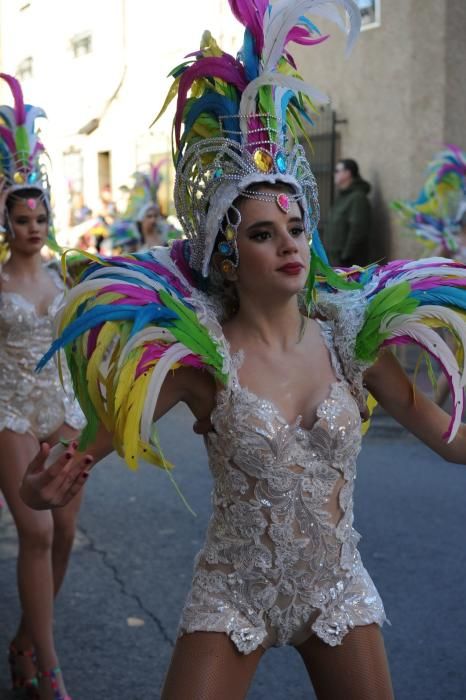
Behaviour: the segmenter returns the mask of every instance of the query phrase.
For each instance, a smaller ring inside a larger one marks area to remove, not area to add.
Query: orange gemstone
[[[256,167],[262,172],[267,173],[271,171],[274,163],[272,155],[263,149],[258,149],[254,152],[253,157]]]

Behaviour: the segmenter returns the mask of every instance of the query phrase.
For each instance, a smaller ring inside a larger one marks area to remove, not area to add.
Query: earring
[[[232,261],[227,259],[221,262],[221,270],[225,277],[230,277],[230,281],[231,279],[233,274],[235,273],[236,269]]]

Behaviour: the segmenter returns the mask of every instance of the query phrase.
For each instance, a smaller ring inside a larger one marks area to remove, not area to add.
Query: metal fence
[[[314,118],[314,126],[309,128],[309,134],[311,145],[303,138],[301,142],[306,151],[313,172],[318,184],[320,208],[320,217],[319,232],[324,231],[328,216],[334,197],[334,185],[333,176],[335,163],[339,153],[339,136],[336,130],[337,124],[342,122],[337,120],[335,111],[329,106],[320,107],[318,114]]]

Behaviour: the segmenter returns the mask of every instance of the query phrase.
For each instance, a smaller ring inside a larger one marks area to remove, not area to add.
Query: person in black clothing
[[[371,188],[370,184],[360,177],[358,164],[353,159],[342,159],[336,164],[334,178],[338,194],[329,214],[328,222],[324,232],[324,244],[332,266],[348,267],[355,264],[363,266],[371,263],[371,205],[367,196]]]

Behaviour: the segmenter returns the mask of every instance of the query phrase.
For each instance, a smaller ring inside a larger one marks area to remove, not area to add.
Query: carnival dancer
[[[23,616],[8,651],[13,688],[23,688],[29,696],[43,700],[67,697],[53,638],[53,600],[63,582],[72,546],[81,496],[77,495],[64,508],[51,512],[38,512],[27,507],[19,496],[18,485],[41,440],[54,445],[60,438],[73,440],[86,422],[76,400],[65,394],[56,367],[50,364],[42,374],[35,373],[35,366],[52,340],[52,322],[63,298],[63,285],[58,274],[42,263],[41,250],[44,244],[58,252],[53,232],[50,195],[46,172],[41,164],[43,147],[34,129],[36,118],[46,116],[42,110],[24,103],[20,84],[12,76],[0,74],[12,91],[15,107],[0,106],[0,212],[4,241],[2,245],[4,261],[0,271],[0,486],[13,517],[19,538],[18,571],[18,587]]]
[[[128,209],[124,219],[134,221],[140,236],[139,250],[147,250],[155,246],[167,245],[168,234],[170,227],[161,213],[160,205],[158,201],[158,193],[162,180],[162,167],[167,163],[167,158],[162,158],[155,165],[151,165],[147,171],[140,170],[134,173],[134,185],[129,194]]]
[[[451,145],[438,152],[428,166],[426,179],[416,201],[397,200],[392,203],[392,207],[398,214],[403,230],[407,235],[414,236],[424,244],[427,255],[442,255],[466,264],[466,153],[455,145]],[[444,404],[450,392],[448,379],[440,373],[435,390],[435,401],[440,405]]]
[[[427,167],[426,179],[417,200],[397,200],[392,203],[392,207],[397,213],[404,231],[414,236],[425,244],[427,252],[444,255],[466,263],[466,153],[455,145],[449,145],[437,154]]]
[[[300,79],[287,43],[318,44],[325,39],[306,14],[324,16],[345,27],[342,11],[347,15],[350,46],[359,32],[360,12],[353,0],[281,0],[270,5],[266,0],[230,0],[231,11],[245,26],[244,45],[237,59],[223,52],[208,33],[204,35],[201,48],[173,71],[174,84],[168,96],[177,94],[174,153],[177,167],[174,202],[186,237],[169,248],[107,260],[95,259],[57,317],[57,339],[42,364],[63,346],[81,405],[86,408],[88,424],[77,452],[60,456],[45,445],[30,465],[20,493],[32,507],[47,508],[66,503],[84,484],[91,465],[115,447],[133,469],[142,458],[168,469],[153,424],[181,400],[190,407],[205,437],[214,482],[212,515],[203,548],[196,559],[192,586],[181,619],[179,636],[162,693],[163,700],[243,699],[260,658],[270,646],[294,645],[303,657],[319,700],[385,700],[394,697],[380,628],[386,617],[381,600],[362,563],[353,526],[353,490],[356,460],[360,447],[365,385],[389,413],[448,461],[466,463],[466,432],[461,424],[465,370],[431,326],[438,322],[452,328],[460,346],[464,346],[466,327],[458,310],[466,305],[466,267],[441,258],[419,262],[399,261],[339,275],[329,267],[315,229],[319,218],[316,182],[298,136],[308,122],[307,110],[319,95]],[[442,361],[455,397],[453,418],[418,392],[414,403],[411,383],[385,346],[413,341],[421,344]]]

